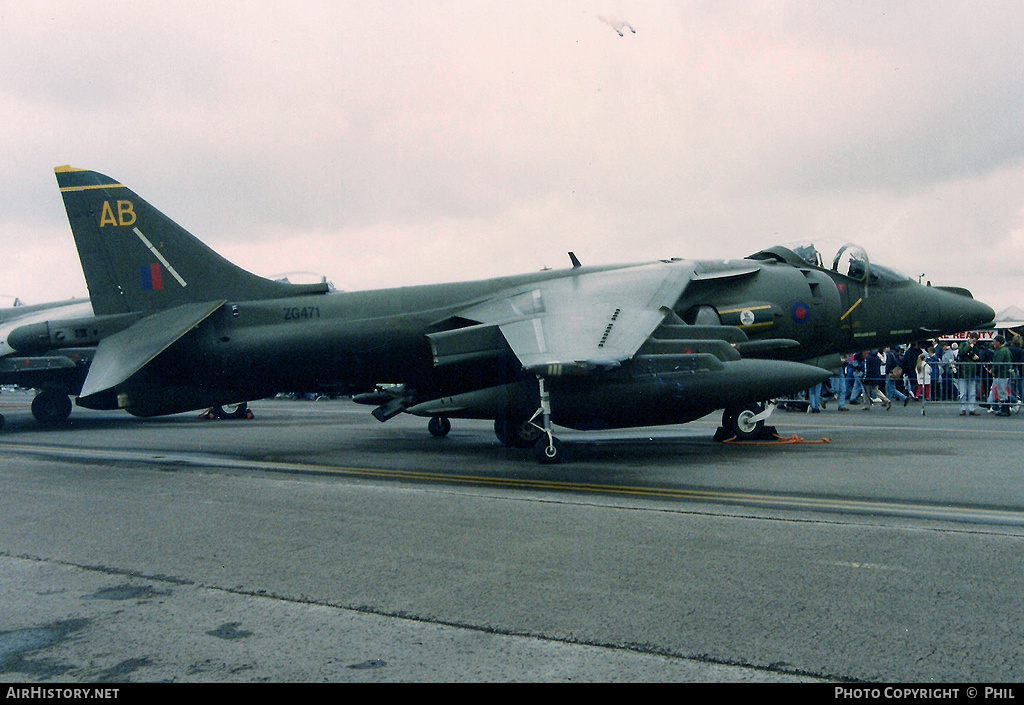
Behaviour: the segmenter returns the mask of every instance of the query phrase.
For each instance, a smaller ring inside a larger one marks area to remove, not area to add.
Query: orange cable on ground
[[[774,435],[775,440],[751,441],[741,441],[734,437],[721,441],[724,443],[739,445],[766,445],[771,446],[801,444],[826,444],[831,442],[830,438],[824,437],[819,440],[806,440],[796,435],[785,437]]]

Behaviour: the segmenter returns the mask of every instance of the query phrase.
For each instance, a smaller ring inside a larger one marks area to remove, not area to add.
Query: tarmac
[[[40,428],[29,416],[26,399],[3,393],[0,408],[7,418],[0,443],[0,672],[4,681],[34,683],[222,682],[1019,682],[1022,678],[1024,506],[1019,459],[1024,417],[959,417],[956,409],[940,405],[815,414],[777,411],[772,420],[787,444],[735,445],[714,442],[715,416],[683,426],[598,433],[560,432],[573,453],[563,465],[538,466],[529,452],[500,447],[488,423],[455,420],[448,438],[431,438],[424,419],[402,417],[381,425],[348,401],[256,401],[253,420],[202,421],[193,413],[152,420],[77,409],[64,427]]]

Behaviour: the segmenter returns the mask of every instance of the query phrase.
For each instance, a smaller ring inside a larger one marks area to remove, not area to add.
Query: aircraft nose
[[[967,290],[948,292],[943,302],[941,308],[948,327],[955,328],[962,331],[992,323],[995,317],[995,312],[993,308],[982,302],[975,300]]]

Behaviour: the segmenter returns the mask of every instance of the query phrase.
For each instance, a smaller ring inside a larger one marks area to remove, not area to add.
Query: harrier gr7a
[[[723,424],[731,435],[754,435],[763,427],[767,400],[808,388],[828,377],[829,371],[813,363],[847,352],[965,329],[991,321],[994,312],[962,290],[923,286],[876,264],[857,248],[843,247],[831,262],[813,248],[772,247],[745,259],[706,261],[672,259],[636,264],[585,267],[571,254],[571,268],[477,281],[357,292],[328,291],[326,286],[295,286],[267,280],[232,265],[119,182],[95,172],[60,166],[56,172],[96,315],[122,327],[101,339],[76,403],[92,409],[122,409],[144,417],[259,399],[280,391],[343,392],[374,406],[373,415],[383,422],[403,412],[430,418],[430,432],[443,436],[453,418],[493,419],[498,439],[510,446],[534,446],[541,462],[556,462],[562,453],[552,425],[578,429],[604,429],[684,423],[724,408]],[[60,347],[53,330],[38,324],[30,331],[12,331],[11,339],[34,342],[37,350]]]

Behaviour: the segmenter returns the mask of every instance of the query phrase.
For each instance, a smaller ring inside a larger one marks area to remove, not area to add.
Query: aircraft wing
[[[175,342],[212,314],[224,304],[224,300],[187,304],[153,314],[143,319],[126,329],[103,339],[99,344],[88,375],[79,396],[80,402],[90,397],[110,390],[127,380]]]
[[[474,305],[459,313],[459,317],[480,322],[477,326],[430,336],[437,364],[445,364],[446,352],[458,350],[460,343],[479,342],[493,337],[496,328],[527,371],[550,376],[584,374],[596,370],[614,368],[633,356],[654,331],[672,312],[672,307],[693,275],[692,270],[669,263],[603,270],[580,268],[569,271],[565,277],[538,283],[530,288]]]

